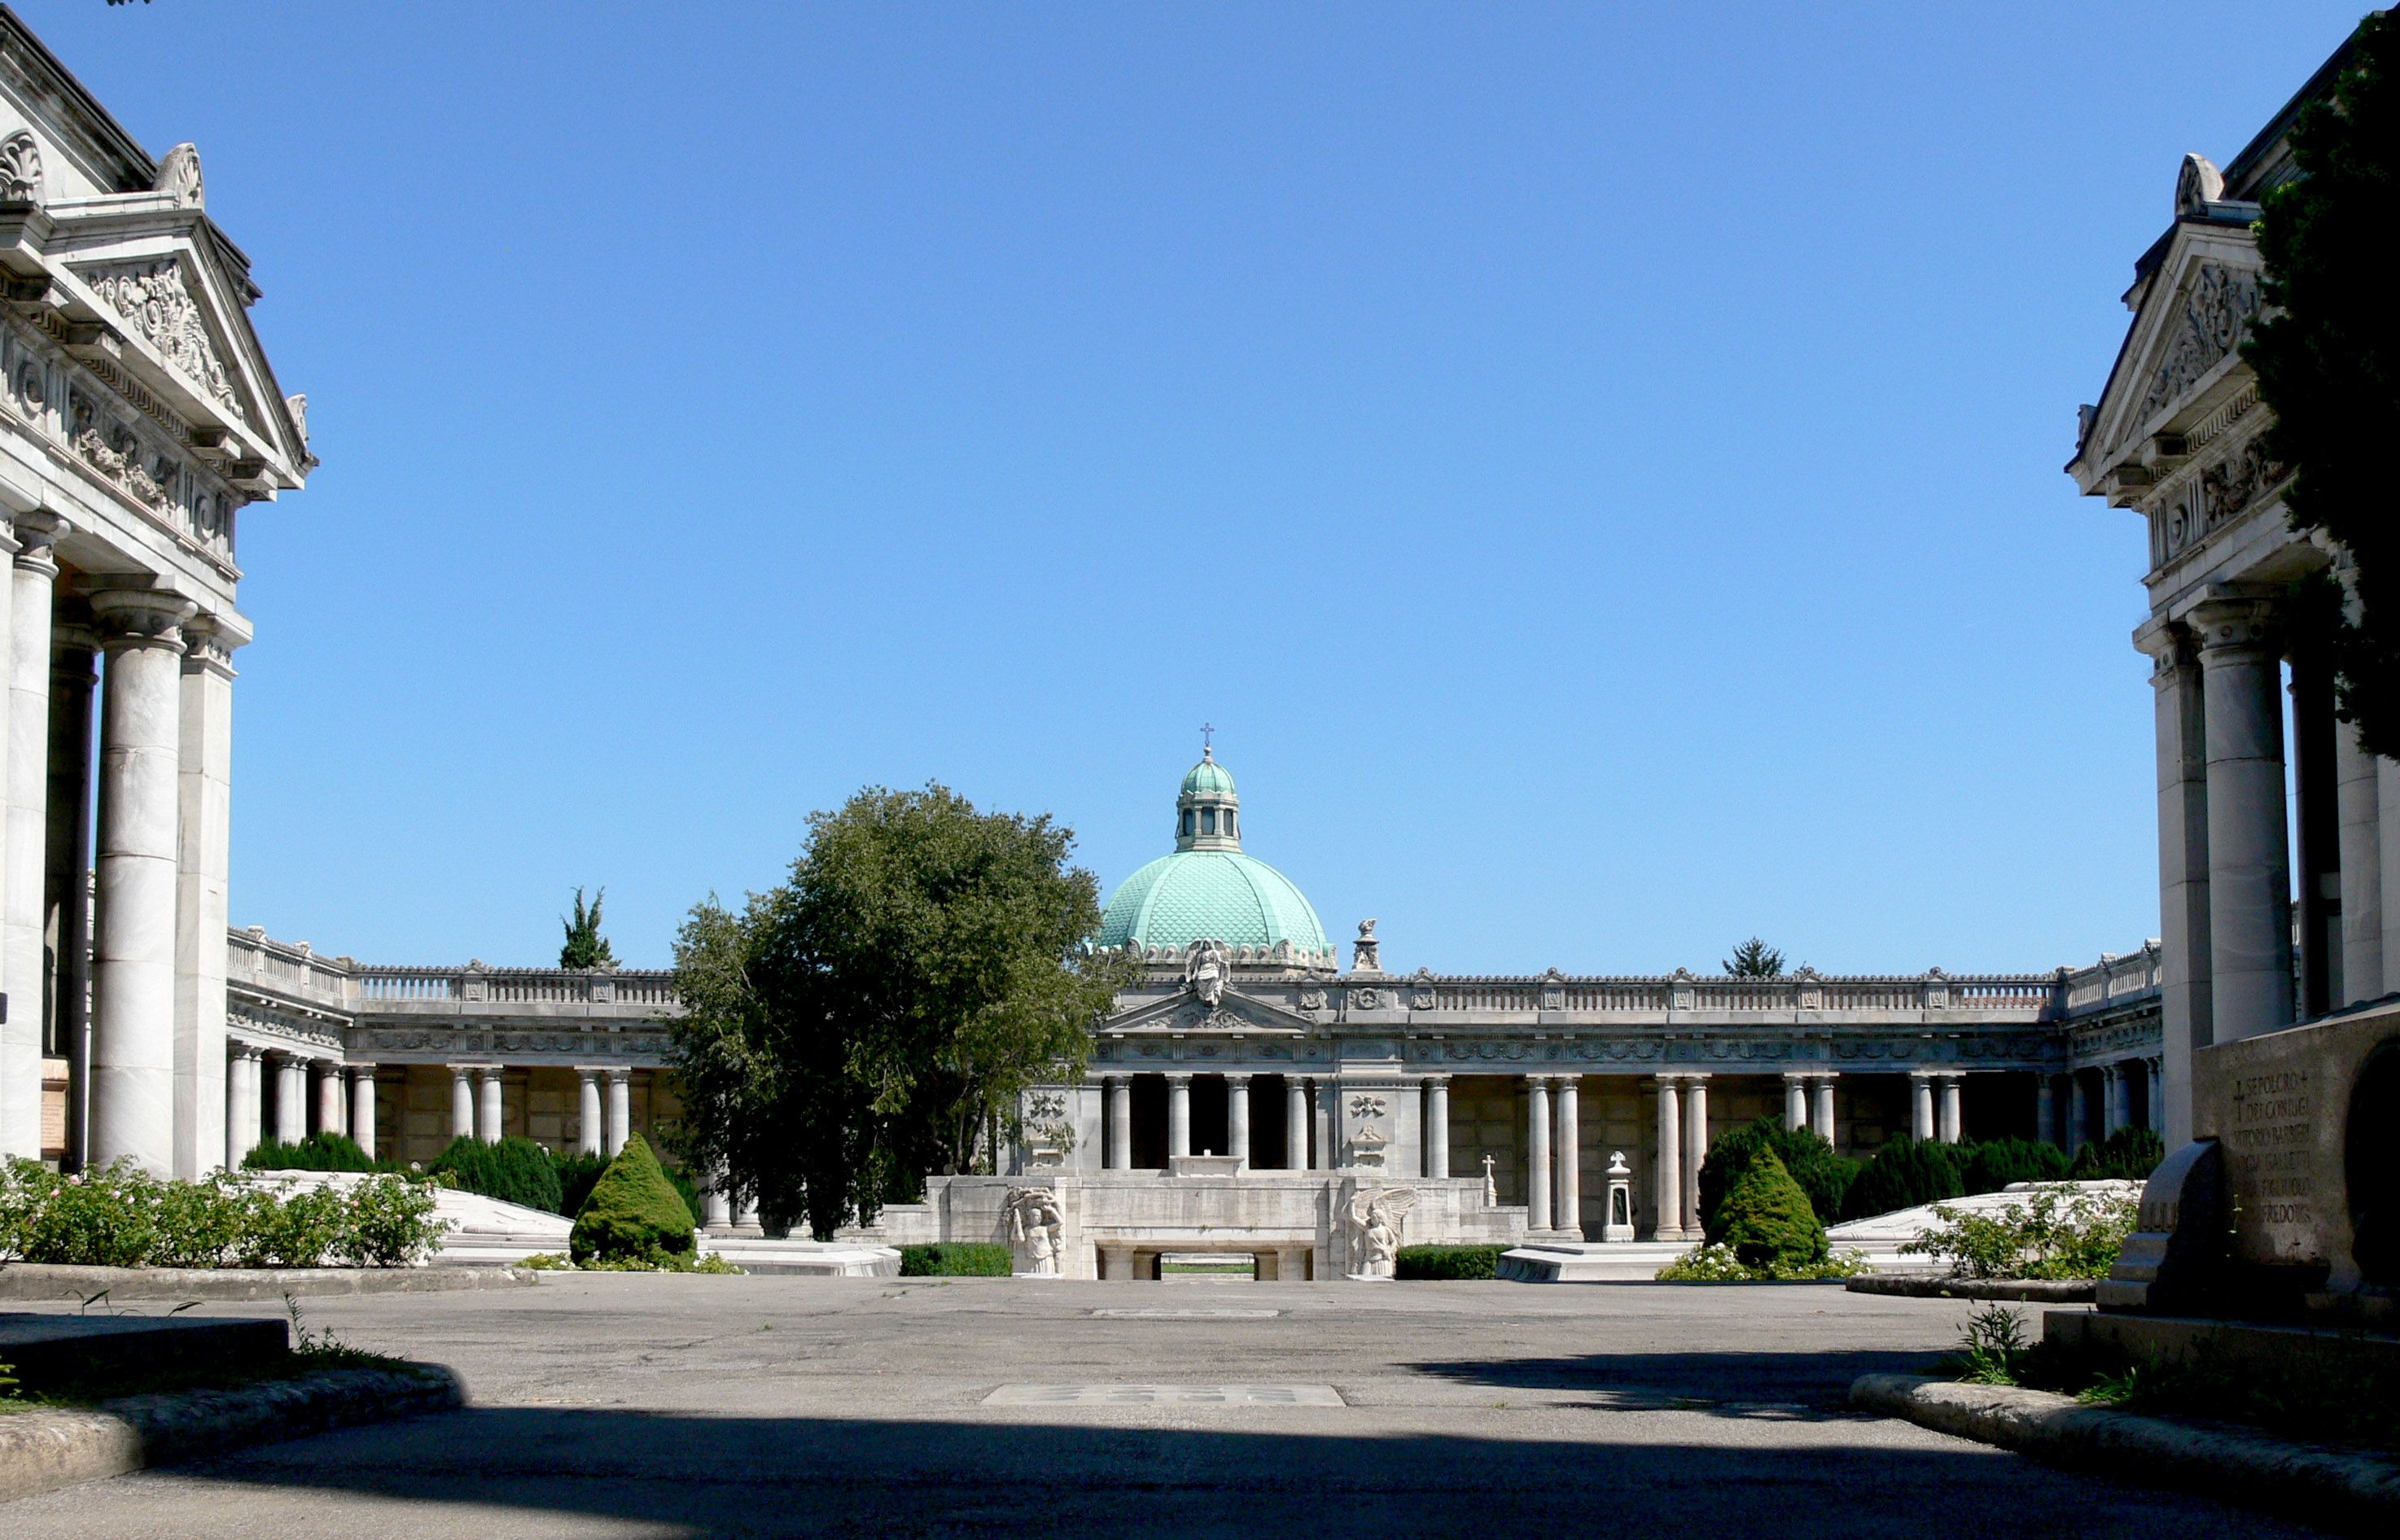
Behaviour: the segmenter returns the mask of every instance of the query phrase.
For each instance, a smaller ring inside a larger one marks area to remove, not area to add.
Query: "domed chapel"
[[[1533,1242],[1555,1247],[1698,1237],[1698,1169],[1711,1136],[1764,1115],[1819,1131],[1846,1152],[1862,1156],[1891,1138],[2041,1137],[2068,1146],[2150,1118],[2157,1102],[2155,989],[2145,1015],[2115,982],[2128,960],[2104,960],[2096,990],[2067,971],[2025,975],[1781,976],[1534,974],[1493,977],[1386,972],[1372,919],[1359,923],[1348,971],[1300,884],[1247,849],[1243,798],[1209,744],[1177,788],[1171,850],[1127,875],[1108,897],[1095,946],[1131,953],[1142,973],[1099,1025],[1084,1080],[1034,1091],[1025,1104],[1027,1136],[989,1177],[935,1178],[927,1203],[888,1209],[878,1226],[890,1240],[1016,1238],[1024,1211],[1042,1214],[1042,1268],[1082,1276],[1156,1276],[1161,1256],[1196,1251],[1247,1254],[1261,1277],[1374,1276],[1388,1269],[1387,1242]]]

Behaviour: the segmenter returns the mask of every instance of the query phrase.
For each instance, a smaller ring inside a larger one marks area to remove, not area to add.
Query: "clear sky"
[[[377,962],[552,962],[571,888],[606,885],[609,933],[628,963],[661,964],[689,905],[776,881],[815,811],[866,784],[947,783],[985,806],[1057,813],[1107,886],[1169,846],[1173,792],[1208,720],[1244,796],[1246,847],[1297,880],[1338,939],[1377,915],[1388,966],[1498,973],[1705,970],[1753,931],[1825,971],[2038,969],[2131,947],[2157,931],[2151,732],[2136,516],[2078,497],[2060,469],[2122,334],[2132,261],[2166,226],[2180,155],[2231,156],[2347,34],[2362,1],[1954,6],[1297,7],[298,4],[17,0],[20,12],[153,152],[197,141],[213,214],[255,262],[256,322],[324,460],[306,492],[241,515],[242,599],[259,639],[237,657],[234,919]]]

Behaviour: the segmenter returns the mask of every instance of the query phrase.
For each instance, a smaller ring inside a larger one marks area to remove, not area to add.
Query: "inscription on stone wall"
[[[2237,1227],[2244,1251],[2257,1260],[2306,1260],[2316,1254],[2317,1247],[2314,1099],[2306,1069],[2283,1067],[2243,1076],[2235,1082],[2229,1120],[2223,1134],[2230,1179],[2238,1206]]]

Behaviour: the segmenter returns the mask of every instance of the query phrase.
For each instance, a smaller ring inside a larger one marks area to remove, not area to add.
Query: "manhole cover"
[[[999,1387],[985,1398],[985,1405],[1019,1406],[1275,1405],[1340,1407],[1345,1404],[1329,1384],[1205,1384],[1089,1383],[1085,1384],[1011,1384]]]

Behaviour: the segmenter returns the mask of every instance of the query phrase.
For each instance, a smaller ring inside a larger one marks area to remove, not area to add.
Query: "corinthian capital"
[[[2219,591],[2194,606],[2185,616],[2203,652],[2257,648],[2267,642],[2275,618],[2274,606],[2270,600],[2252,594]]]

